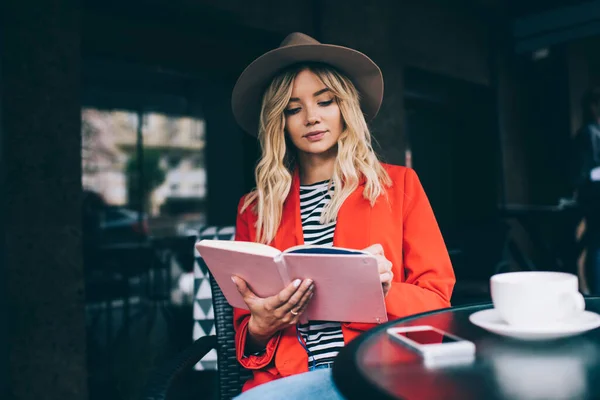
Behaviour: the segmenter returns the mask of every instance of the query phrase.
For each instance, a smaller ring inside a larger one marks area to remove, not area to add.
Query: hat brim
[[[384,87],[382,73],[378,66],[366,55],[358,51],[342,46],[323,44],[307,44],[290,46],[271,50],[255,60],[244,70],[238,79],[232,94],[232,108],[234,116],[239,125],[248,133],[254,136],[258,134],[259,119],[263,93],[273,77],[282,69],[298,63],[307,62],[319,62],[331,65],[347,76],[353,83],[359,92],[361,108],[367,121],[373,119],[377,114],[382,103]]]

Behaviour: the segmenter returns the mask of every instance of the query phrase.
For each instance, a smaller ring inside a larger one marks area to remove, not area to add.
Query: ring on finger
[[[295,316],[297,316],[299,313],[297,311],[291,310],[290,309],[290,313],[294,315]]]

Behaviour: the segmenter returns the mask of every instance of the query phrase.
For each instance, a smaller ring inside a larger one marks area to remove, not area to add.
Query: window
[[[136,129],[130,124],[132,112],[123,111],[103,111],[95,109],[85,109],[82,113],[82,182],[84,190],[97,193],[107,205],[125,205],[129,203],[127,187],[127,166],[135,155]]]
[[[147,112],[140,117],[134,110],[102,110],[86,107],[82,112],[82,162],[83,170],[82,183],[85,190],[97,194],[106,205],[119,206],[148,216],[150,233],[154,236],[170,235],[179,230],[179,226],[192,220],[203,221],[206,192],[206,175],[203,153],[204,149],[203,120],[190,117]],[[143,121],[141,142],[143,151],[139,155],[137,125],[139,120]]]

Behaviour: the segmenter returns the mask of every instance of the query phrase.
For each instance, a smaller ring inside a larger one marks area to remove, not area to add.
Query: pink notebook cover
[[[236,275],[244,279],[257,296],[268,297],[278,293],[293,280],[309,278],[315,282],[314,295],[301,320],[318,320],[347,322],[380,323],[388,321],[376,260],[374,256],[356,251],[350,251],[343,249],[309,246],[305,248],[299,247],[283,252],[260,244],[261,251],[255,251],[252,246],[235,248],[236,243],[248,243],[242,242],[204,240],[196,243],[196,248],[207,265],[230,305],[237,308],[248,309],[230,277]],[[214,247],[221,245],[229,248]]]

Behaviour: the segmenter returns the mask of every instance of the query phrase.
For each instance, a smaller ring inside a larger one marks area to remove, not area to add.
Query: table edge
[[[390,321],[375,327],[361,334],[353,340],[339,352],[334,362],[332,370],[332,375],[334,383],[343,396],[349,399],[358,399],[371,398],[397,400],[398,398],[391,395],[377,386],[371,383],[359,372],[354,359],[361,345],[372,337],[387,329],[390,325],[395,324],[409,322],[416,319],[449,311],[449,310],[458,311],[488,307],[493,305],[492,301],[483,302],[468,304],[455,307],[448,307],[416,314]],[[592,300],[600,300],[600,296],[590,295],[584,295],[585,301]]]

